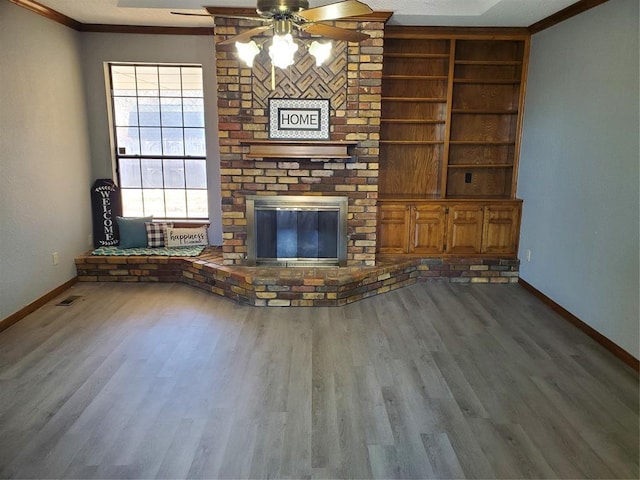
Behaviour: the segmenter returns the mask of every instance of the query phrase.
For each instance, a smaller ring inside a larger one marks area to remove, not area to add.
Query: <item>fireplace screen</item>
[[[346,265],[346,214],[348,206],[347,197],[339,197],[321,196],[317,197],[297,196],[247,196],[247,245],[248,249],[247,260],[248,265],[268,264],[292,266],[323,265]]]

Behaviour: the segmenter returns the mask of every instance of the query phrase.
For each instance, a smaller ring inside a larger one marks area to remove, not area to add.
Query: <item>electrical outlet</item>
[[[93,239],[91,234],[89,234],[88,237],[88,246],[93,246]]]
[[[59,256],[58,252],[53,252],[52,255],[52,261],[53,265],[58,265],[59,263]]]
[[[526,252],[526,258],[527,262],[530,262],[531,260],[532,253],[530,249],[527,249]]]

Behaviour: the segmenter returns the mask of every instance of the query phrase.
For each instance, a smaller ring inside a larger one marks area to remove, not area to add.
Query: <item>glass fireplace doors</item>
[[[346,249],[347,241],[346,226],[348,203],[347,197],[320,196],[247,196],[247,265],[310,266],[337,265],[346,265]]]

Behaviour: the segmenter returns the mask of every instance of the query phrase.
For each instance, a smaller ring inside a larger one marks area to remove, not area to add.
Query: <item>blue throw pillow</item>
[[[145,224],[145,222],[152,222],[152,216],[144,217],[116,217],[120,236],[119,248],[147,248],[147,234]]]

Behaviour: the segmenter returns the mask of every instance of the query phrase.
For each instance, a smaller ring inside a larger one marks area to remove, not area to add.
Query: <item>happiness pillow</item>
[[[175,228],[167,227],[165,231],[165,246],[169,247],[190,246],[202,245],[207,246],[208,242],[207,228],[203,226],[196,228]]]

